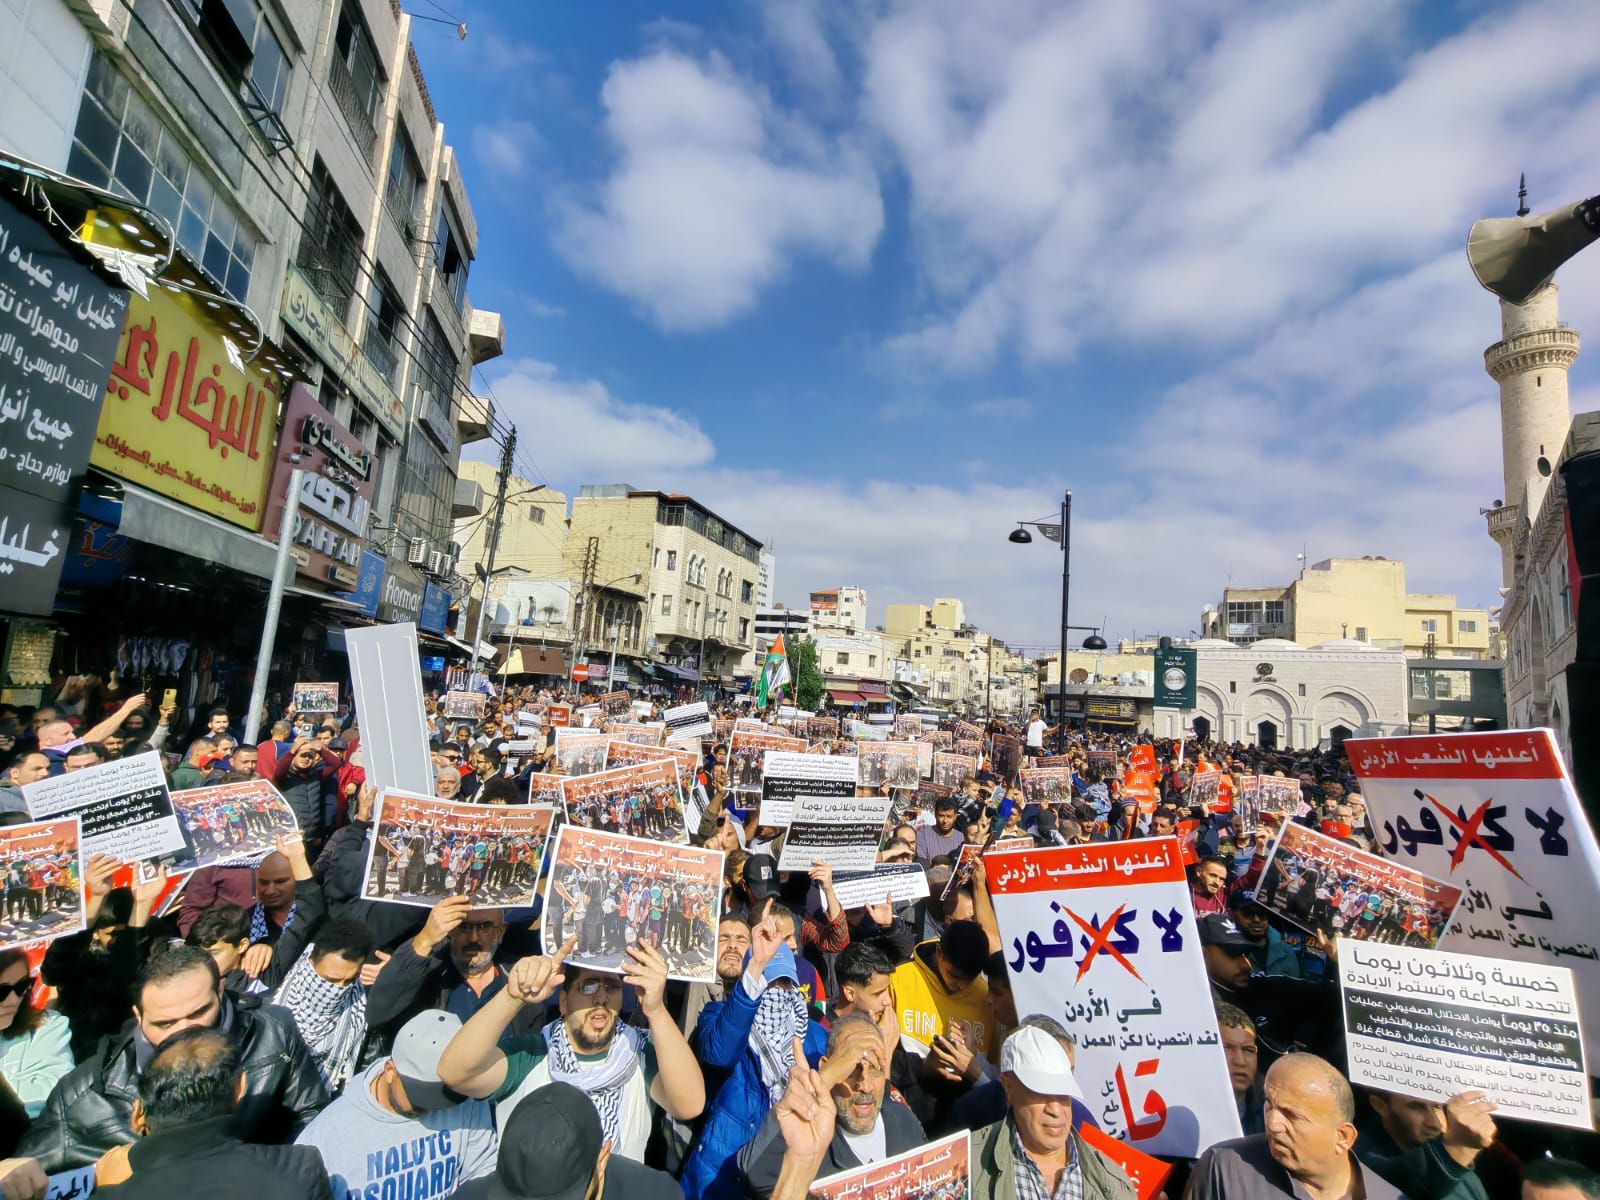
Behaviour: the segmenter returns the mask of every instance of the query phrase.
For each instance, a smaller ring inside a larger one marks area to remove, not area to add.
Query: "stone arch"
[[[1374,715],[1372,707],[1347,687],[1327,691],[1316,700],[1313,716],[1320,744],[1326,748],[1335,742],[1334,730],[1343,729],[1346,736],[1379,731],[1370,728]]]

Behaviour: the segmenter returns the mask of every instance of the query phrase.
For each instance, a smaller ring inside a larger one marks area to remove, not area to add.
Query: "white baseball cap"
[[[1083,1100],[1083,1093],[1076,1079],[1066,1050],[1055,1038],[1041,1029],[1031,1026],[1022,1026],[1009,1035],[1002,1046],[1000,1068],[1002,1072],[1012,1074],[1031,1091],[1044,1096],[1064,1096]]]

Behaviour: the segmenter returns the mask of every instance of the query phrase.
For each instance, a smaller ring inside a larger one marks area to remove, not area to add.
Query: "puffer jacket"
[[[735,985],[728,1000],[712,1002],[703,1009],[690,1042],[706,1074],[708,1096],[716,1089],[707,1110],[703,1130],[683,1170],[682,1183],[687,1200],[741,1200],[743,1193],[736,1155],[755,1136],[771,1104],[752,1042],[752,1032],[759,1001],[751,999],[742,985]],[[819,1021],[809,1021],[803,1040],[806,1059],[815,1068],[826,1050],[827,1032]]]
[[[332,781],[341,764],[338,758],[328,751],[323,751],[321,759],[307,771],[294,766],[292,755],[280,755],[275,763],[273,781],[293,811],[307,845],[320,849],[331,828],[335,786]]]
[[[227,994],[224,999],[223,1026],[238,1043],[246,1090],[234,1112],[231,1130],[244,1141],[262,1144],[290,1143],[329,1099],[319,1073],[288,1012],[261,1004],[261,997]],[[95,1054],[59,1081],[18,1148],[17,1155],[38,1159],[48,1174],[95,1164],[111,1148],[137,1141],[130,1115],[139,1090],[133,1021],[121,1031],[102,1040]]]

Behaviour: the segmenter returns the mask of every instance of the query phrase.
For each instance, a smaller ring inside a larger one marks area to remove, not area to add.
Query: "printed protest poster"
[[[364,899],[429,907],[449,897],[466,896],[479,908],[530,907],[537,895],[542,862],[555,810],[547,807],[472,804],[387,789],[377,797],[361,895]]]
[[[487,697],[477,692],[452,690],[446,693],[443,703],[443,710],[446,718],[476,721],[481,720],[486,713]]]
[[[902,738],[920,738],[924,731],[921,719],[913,715],[902,715],[895,718],[893,724],[894,736]]]
[[[524,709],[518,711],[516,719],[517,731],[519,735],[530,736],[539,733],[545,723],[545,715],[544,710]]]
[[[916,752],[917,771],[919,780],[928,779],[932,774],[935,748],[931,743],[919,741],[914,744]]]
[[[891,730],[886,726],[873,724],[868,722],[851,719],[848,724],[849,736],[853,741],[861,742],[866,741],[888,741]]]
[[[1038,769],[1024,768],[1019,771],[1018,779],[1025,804],[1050,805],[1070,804],[1072,799],[1072,772],[1070,768],[1058,769]]]
[[[85,860],[97,853],[109,854],[124,862],[140,863],[142,878],[153,878],[159,866],[166,866],[170,874],[186,873],[196,867],[193,850],[174,811],[159,753],[151,751],[23,785],[21,791],[31,816],[38,820],[76,815],[81,818],[82,850]]]
[[[605,766],[609,768],[645,762],[670,761],[678,766],[680,782],[686,785],[693,779],[701,764],[701,757],[691,749],[671,745],[665,746],[647,745],[613,738],[608,742]]]
[[[839,722],[837,717],[812,717],[806,720],[804,727],[804,733],[806,737],[814,741],[835,740],[839,735]]]
[[[730,740],[734,725],[733,718],[715,718],[711,720],[712,728],[712,739],[718,743],[726,743]]]
[[[554,728],[560,728],[569,726],[571,722],[572,708],[570,704],[549,704],[546,710],[546,717],[548,724]]]
[[[1235,791],[1235,813],[1243,836],[1248,837],[1262,824],[1260,817],[1260,776],[1242,776],[1239,785]]]
[[[913,1150],[814,1181],[809,1188],[810,1200],[860,1200],[880,1197],[884,1200],[963,1200],[970,1195],[970,1133],[964,1131],[920,1146]]]
[[[981,760],[982,746],[979,740],[958,740],[953,743],[952,749],[955,753],[962,756],[970,757],[976,760]]]
[[[794,800],[786,838],[778,863],[778,870],[809,872],[818,860],[842,871],[863,871],[873,869],[892,801],[889,795],[857,797],[853,793],[848,796],[801,794]]]
[[[1259,793],[1257,799],[1258,813],[1270,813],[1284,819],[1292,818],[1298,814],[1302,799],[1301,787],[1298,780],[1272,776],[1260,776],[1259,781]]]
[[[769,733],[735,729],[730,736],[728,761],[729,787],[732,792],[761,792],[764,757],[769,750],[800,755],[808,748],[805,739]]]
[[[1086,1120],[1077,1131],[1085,1144],[1109,1157],[1121,1167],[1135,1189],[1137,1200],[1156,1200],[1175,1166],[1144,1153],[1127,1143],[1110,1136]]]
[[[1115,751],[1091,749],[1087,753],[1087,768],[1104,776],[1109,776],[1115,774],[1117,765],[1117,757]]]
[[[564,805],[563,783],[566,777],[557,774],[533,773],[529,777],[529,792],[528,803],[535,805],[548,805],[559,808]]]
[[[610,739],[604,733],[562,728],[556,730],[556,739],[553,749],[553,759],[559,773],[571,776],[581,776],[591,774],[604,769]]]
[[[860,782],[862,786],[877,788],[887,784],[893,788],[915,789],[919,784],[922,775],[919,769],[917,744],[900,742],[862,742],[858,748],[860,767]]]
[[[929,896],[929,887],[924,868],[919,863],[880,865],[869,871],[840,873],[834,876],[834,891],[842,908],[847,909],[889,902],[897,906],[911,903]]]
[[[579,941],[567,965],[616,972],[625,959],[625,947],[642,941],[657,948],[667,961],[669,978],[706,983],[715,980],[716,934],[722,894],[723,852],[651,841],[568,824],[558,831],[545,896],[545,924],[551,946],[575,935]]]
[[[1600,1012],[1600,947],[1593,916],[1600,908],[1600,851],[1550,731],[1536,730],[1351,740],[1346,747],[1379,844],[1396,861],[1461,886],[1465,895],[1439,949],[1572,968],[1579,1001],[1590,1014]],[[1600,1060],[1600,1021],[1592,1021],[1585,1035],[1588,1054]]]
[[[974,865],[980,857],[1017,850],[1033,849],[1036,843],[1031,835],[1008,838],[997,838],[991,846],[984,843],[968,843],[962,846],[953,871],[941,894],[941,900],[947,899],[959,889],[971,884]]]
[[[608,731],[610,737],[614,740],[622,740],[649,746],[659,746],[663,744],[665,730],[664,726],[619,722],[611,725]]]
[[[790,823],[795,802],[801,796],[838,800],[855,799],[857,786],[858,760],[851,756],[831,756],[773,750],[766,752],[763,762],[759,823],[764,826],[783,827]]]
[[[959,787],[964,780],[970,777],[975,779],[979,764],[975,757],[953,753],[937,752],[934,757],[931,779],[934,784],[952,788]]]
[[[1130,769],[1157,772],[1158,767],[1154,745],[1142,743],[1131,748],[1128,755],[1128,761]]]
[[[953,747],[954,737],[951,731],[941,729],[928,732],[920,739],[933,745],[939,750],[948,751]]]
[[[564,780],[563,795],[567,820],[575,825],[634,837],[671,842],[687,842],[688,836],[683,797],[675,762],[662,760],[605,770]]]
[[[0,949],[10,949],[36,940],[50,940],[84,931],[85,919],[80,823],[76,815],[57,819],[0,828],[0,877],[6,881],[0,924]]]
[[[1212,810],[1217,810],[1220,798],[1220,786],[1222,775],[1218,770],[1194,774],[1186,793],[1186,802],[1191,806],[1206,806]]]
[[[1043,1013],[1059,1020],[1077,1038],[1076,1075],[1104,1130],[1152,1156],[1192,1158],[1216,1142],[1241,1135],[1212,1006],[1194,1001],[1210,992],[1177,840],[1157,839],[1001,853],[985,864],[1019,1012]]]
[[[1260,904],[1309,932],[1366,941],[1430,948],[1437,944],[1463,894],[1458,886],[1430,877],[1398,861],[1385,859],[1293,822],[1284,823],[1258,880],[1256,895]]]
[[[735,718],[732,727],[732,732],[744,731],[757,733],[770,732],[772,727],[762,720],[751,718]]]
[[[628,692],[624,689],[601,694],[598,699],[599,706],[604,714],[611,716],[617,716],[631,711],[631,703]]]
[[[1443,1102],[1465,1090],[1481,1089],[1496,1106],[1495,1118],[1520,1118],[1586,1130],[1591,1128],[1588,1078],[1572,970],[1562,967],[1341,940],[1337,952],[1351,1083]]]
[[[293,811],[274,786],[263,779],[245,781],[171,792],[171,801],[194,851],[197,868],[215,865],[254,865],[274,850],[277,842],[299,840],[300,834]]]
[[[952,730],[954,738],[958,740],[981,740],[984,731],[978,726],[966,721],[956,721]]]
[[[292,694],[292,703],[296,712],[304,714],[321,714],[336,713],[339,702],[339,684],[330,682],[321,683],[295,683]]]

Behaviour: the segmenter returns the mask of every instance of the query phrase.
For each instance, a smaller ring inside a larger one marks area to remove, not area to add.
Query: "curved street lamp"
[[[1104,652],[1109,646],[1096,627],[1082,627],[1069,625],[1070,565],[1070,524],[1072,492],[1065,490],[1058,523],[1042,520],[1017,522],[1017,527],[1008,536],[1008,542],[1021,545],[1030,544],[1033,539],[1027,528],[1034,528],[1048,540],[1058,543],[1063,553],[1060,625],[1060,653],[1058,675],[1058,747],[1063,754],[1066,746],[1066,699],[1068,634],[1070,630],[1089,631],[1091,635],[1083,640],[1082,649]]]

